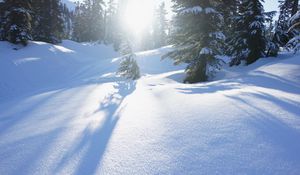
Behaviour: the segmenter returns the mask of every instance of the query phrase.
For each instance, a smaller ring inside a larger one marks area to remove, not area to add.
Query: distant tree
[[[104,39],[105,43],[109,44],[113,44],[116,42],[118,35],[119,31],[118,26],[118,9],[116,0],[109,0],[107,4],[107,9],[105,12],[105,27],[104,25],[105,31],[105,35]]]
[[[156,11],[153,28],[154,46],[156,48],[161,47],[167,44],[167,36],[168,22],[166,18],[167,12],[165,6],[165,2],[161,3],[157,11]]]
[[[233,57],[231,62],[231,66],[241,64],[241,61],[245,61],[247,65],[251,64],[260,58],[265,56],[266,43],[265,32],[265,19],[263,6],[260,0],[243,0],[239,5],[239,14],[235,22],[235,37],[231,40],[230,44],[231,46],[230,50]]]
[[[173,21],[174,26],[171,35],[171,42],[175,47],[174,51],[172,51],[163,57],[172,57],[175,61],[175,64],[186,63],[188,64],[186,71],[187,76],[184,81],[187,83],[194,83],[208,80],[208,78],[212,76],[215,70],[219,68],[221,60],[216,56],[222,53],[220,49],[225,37],[222,32],[221,26],[222,28],[223,16],[216,10],[219,0],[188,1],[184,0],[173,0],[174,4],[175,19]]]
[[[136,56],[132,49],[130,42],[128,40],[124,39],[121,45],[121,49],[120,52],[123,56],[117,73],[118,74],[123,77],[127,79],[130,79],[135,80],[140,78],[140,72],[139,67],[136,61]]]
[[[73,27],[72,25],[73,15],[72,11],[70,11],[66,4],[60,4],[60,7],[62,12],[63,28],[63,39],[71,39]]]
[[[61,7],[60,0],[31,0],[33,1],[34,17],[33,32],[33,36],[34,40],[37,40],[52,43],[57,43],[61,42],[61,41],[64,36],[64,25],[62,9]]]
[[[12,43],[17,44],[27,45],[29,39],[30,41],[31,39],[31,7],[30,0],[5,0],[2,8],[4,9],[3,16],[3,34],[4,40],[6,40]]]
[[[275,27],[274,20],[273,21],[275,14],[276,16],[276,11],[272,11],[270,12],[266,12],[265,15],[266,26],[265,35],[267,43],[266,46],[267,49],[266,54],[267,57],[272,56],[277,56],[277,53],[272,52],[278,48],[276,47],[280,48],[279,47],[273,40],[274,36],[275,32],[274,34]]]
[[[103,41],[105,36],[104,33],[105,29],[104,24],[105,24],[104,17],[104,10],[103,8],[104,4],[103,0],[86,0],[82,2],[84,3],[78,3],[74,13],[74,20],[73,24],[74,28],[73,38],[77,41],[82,42],[97,41],[101,42]]]

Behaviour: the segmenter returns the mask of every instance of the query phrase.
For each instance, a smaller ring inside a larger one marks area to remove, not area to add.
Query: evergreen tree
[[[226,37],[225,43],[223,47],[224,47],[223,49],[225,53],[228,51],[229,47],[229,43],[232,38],[235,37],[234,33],[235,27],[234,29],[235,24],[235,20],[234,20],[238,15],[238,0],[222,0],[218,7],[218,9],[223,16],[224,18],[223,28],[223,32]],[[228,52],[227,54],[229,54]]]
[[[59,0],[33,0],[34,12],[34,25],[33,36],[34,40],[37,40],[52,43],[59,43],[63,37],[64,35],[64,26],[63,19],[60,2]]]
[[[86,27],[84,26],[87,26],[86,21],[84,17],[85,11],[85,5],[81,3],[77,2],[77,5],[74,12],[73,27],[72,39],[78,42],[82,42],[87,40],[85,38],[86,34]]]
[[[31,7],[30,0],[5,0],[3,6],[4,11],[3,20],[4,18],[3,25],[3,34],[4,40],[6,40],[12,43],[17,44],[21,44],[25,46],[31,38]]]
[[[71,39],[73,25],[72,27],[72,21],[73,15],[71,11],[70,11],[66,5],[67,4],[60,4],[60,8],[62,12],[63,28],[63,39]]]
[[[0,5],[0,40],[4,40],[4,1],[2,2],[1,0]]]
[[[79,3],[76,8],[74,16],[74,29],[73,38],[80,42],[97,41],[103,41],[104,39],[104,30],[105,32],[104,23],[105,25],[104,16],[104,12],[103,8],[104,4],[103,0],[86,0],[82,3]]]
[[[184,82],[192,83],[209,80],[207,79],[213,75],[214,70],[218,69],[220,61],[217,56],[220,52],[220,49],[222,42],[225,38],[221,30],[223,18],[221,14],[216,9],[218,0],[204,0],[200,1],[196,0],[173,0],[174,4],[175,19],[174,20],[174,28],[171,35],[171,41],[175,46],[175,50],[164,56],[165,57],[169,56],[175,60],[175,64],[183,63],[187,63],[188,65],[186,69],[187,76]]]
[[[280,47],[284,47],[290,39],[297,35],[297,31],[293,30],[295,29],[289,31],[289,26],[288,22],[291,16],[292,16],[296,13],[298,6],[298,0],[279,0],[279,9],[280,9],[278,21],[276,22],[275,31],[272,41],[273,45],[268,50],[268,56],[275,56],[278,54],[279,50]]]
[[[300,49],[300,33],[299,31],[298,35],[296,35],[287,43],[286,48],[291,51],[294,51],[295,53],[299,51]],[[300,31],[300,12],[299,10],[294,16],[292,16],[289,22],[290,26],[291,26],[289,30],[296,30]]]
[[[167,25],[167,20],[166,18],[167,12],[165,8],[165,2],[161,3],[156,13],[153,29],[154,45],[155,48],[161,47],[167,44]]]
[[[121,48],[120,52],[123,56],[121,61],[120,66],[117,73],[118,74],[123,77],[127,79],[130,79],[135,80],[140,78],[140,72],[139,67],[135,59],[136,57],[136,56],[133,51],[130,42],[127,40],[123,40],[122,45],[121,43]]]
[[[265,33],[265,19],[263,6],[260,0],[242,0],[239,6],[239,14],[236,18],[235,24],[235,36],[230,42],[231,47],[230,52],[233,57],[231,62],[231,66],[240,64],[242,60],[246,61],[247,66],[248,65],[253,63],[261,57],[265,56],[266,43],[266,39],[264,35]]]
[[[115,1],[117,0],[109,0],[107,4],[107,9],[105,13],[105,29],[104,34],[105,32],[105,38],[104,36],[105,43],[110,44],[115,43],[116,41],[118,31],[117,26],[118,19],[117,14],[117,4]]]

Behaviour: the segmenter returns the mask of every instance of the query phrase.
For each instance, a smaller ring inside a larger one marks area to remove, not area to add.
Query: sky
[[[277,11],[278,9],[278,5],[279,5],[277,0],[265,0],[265,11]]]
[[[278,9],[278,1],[276,0],[265,0],[265,10],[268,11],[273,11]],[[162,2],[166,2],[166,4],[169,8],[170,9],[171,4],[171,0],[155,0],[157,4],[161,3]],[[74,1],[72,2],[79,1],[83,1],[81,0],[69,0],[70,1]],[[67,0],[63,0],[66,1],[67,1]],[[150,1],[152,0],[148,0]]]

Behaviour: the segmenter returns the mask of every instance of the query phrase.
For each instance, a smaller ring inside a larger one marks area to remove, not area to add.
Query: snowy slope
[[[29,43],[29,46],[18,50],[14,50],[15,46],[11,45],[6,42],[0,42],[0,53],[2,53],[0,57],[0,63],[1,67],[0,72],[0,102],[5,99],[10,98],[28,93],[31,93],[39,90],[46,89],[56,88],[61,85],[65,86],[67,81],[76,78],[76,76],[80,71],[84,71],[89,66],[94,64],[94,62],[100,63],[104,62],[108,65],[111,60],[106,59],[118,56],[118,54],[110,47],[87,44],[80,44],[70,41],[65,41],[60,45],[53,45],[42,42],[33,42]]]
[[[143,76],[140,80],[133,82],[124,81],[114,75],[120,59],[111,51],[106,53],[98,46],[81,45],[66,40],[62,45],[56,46],[35,42],[31,43],[28,48],[15,51],[7,43],[0,43],[1,53],[5,53],[5,59],[1,56],[1,82],[6,88],[1,88],[2,96],[11,89],[15,82],[18,93],[0,101],[0,174],[78,174],[238,174],[288,174],[295,175],[300,173],[300,64],[299,55],[283,54],[278,58],[265,58],[248,67],[227,68],[217,74],[216,81],[191,85],[178,83],[183,76],[183,66],[172,66],[172,62],[167,59],[160,62],[160,56],[171,48],[167,48],[138,53],[138,60]],[[24,87],[29,82],[38,82],[36,86],[28,86],[26,91],[19,90],[19,86]],[[45,82],[41,77],[46,77],[50,81]],[[42,72],[52,71],[51,75]],[[9,64],[9,57],[13,63]],[[11,75],[15,81],[10,80]]]

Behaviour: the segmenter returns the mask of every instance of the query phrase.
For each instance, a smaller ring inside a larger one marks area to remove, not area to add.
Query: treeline
[[[175,45],[174,50],[164,56],[173,58],[176,64],[184,63],[188,65],[186,69],[187,76],[185,82],[191,83],[208,80],[220,67],[222,62],[221,55],[227,55],[231,57],[230,66],[243,64],[248,65],[253,63],[262,57],[277,56],[281,48],[285,48],[294,51],[300,50],[300,23],[299,0],[279,0],[279,10],[278,19],[274,20],[275,12],[265,12],[262,0],[172,0],[174,16],[169,22],[166,17],[167,13],[163,2],[156,10],[154,22],[144,34],[143,39],[140,45],[140,50],[156,48],[169,44]],[[36,40],[54,43],[59,43],[63,39],[71,39],[80,42],[96,42],[108,44],[113,44],[116,50],[120,50],[122,40],[128,40],[128,34],[124,30],[124,25],[121,21],[124,15],[125,1],[110,0],[106,3],[102,0],[85,0],[77,5],[74,11],[69,11],[67,7],[58,0],[1,0],[0,5],[0,40],[5,40],[15,44],[27,44],[28,40]]]
[[[34,40],[43,41],[51,43],[59,43],[62,39],[71,37],[72,27],[72,14],[65,5],[61,4],[59,0],[5,0],[0,3],[0,23],[0,39],[8,41],[15,44],[20,44],[27,45],[28,40]]]
[[[171,34],[171,43],[174,44],[176,49],[164,56],[173,58],[176,64],[185,63],[188,65],[186,69],[187,76],[184,82],[191,83],[206,81],[212,77],[215,71],[219,69],[222,62],[221,55],[229,55],[232,59],[230,63],[231,66],[243,64],[248,65],[253,63],[262,57],[277,56],[279,49],[284,47],[295,51],[300,49],[300,23],[299,0],[279,0],[280,6],[279,18],[274,23],[273,19],[276,12],[264,12],[263,0],[195,0],[191,1],[181,0],[173,0],[175,16],[172,25],[174,29]]]
[[[58,0],[5,0],[0,3],[0,40],[5,40],[13,43],[26,45],[28,40],[34,40],[52,43],[60,43],[62,39],[71,39],[78,42],[96,42],[108,44],[113,44],[118,51],[121,43],[121,39],[125,34],[124,27],[122,22],[126,5],[126,1],[122,1],[110,0],[106,2],[102,0],[85,0],[81,2],[77,2],[75,10],[71,11],[63,4]],[[155,14],[155,22],[143,37],[143,45],[142,50],[156,48],[167,44],[167,23],[165,6],[163,2],[158,8]]]

